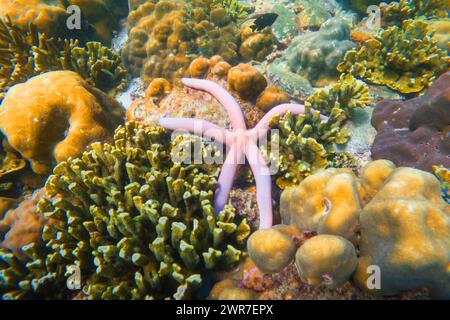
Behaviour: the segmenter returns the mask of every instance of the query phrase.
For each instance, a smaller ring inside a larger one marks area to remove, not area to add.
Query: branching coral
[[[123,51],[124,61],[134,75],[140,76],[147,85],[153,78],[162,77],[172,82],[186,75],[189,64],[199,55],[210,57],[217,54],[230,63],[237,62],[239,55],[245,59],[263,59],[272,49],[274,38],[269,28],[257,33],[247,29],[241,32],[238,23],[232,20],[233,11],[229,6],[219,7],[214,0],[192,0],[186,1],[170,0],[162,1],[146,1],[130,13],[127,25],[129,39]]]
[[[358,108],[364,108],[370,102],[369,91],[367,86],[362,82],[357,80],[352,76],[347,74],[341,76],[339,81],[329,88],[318,89],[307,99],[307,103],[311,104],[313,108],[320,111],[325,114],[329,114],[334,107],[338,108],[343,111],[347,118],[351,118],[353,111]]]
[[[246,7],[237,0],[213,0],[213,2],[212,7],[216,8],[220,8],[221,7],[226,8],[229,13],[235,22],[245,18],[248,14]]]
[[[277,165],[276,182],[279,188],[284,189],[289,186],[296,185],[300,183],[304,178],[318,170],[328,166],[328,159],[334,152],[333,143],[342,144],[346,142],[349,136],[345,128],[342,128],[342,123],[345,121],[346,117],[343,111],[336,107],[332,108],[328,118],[326,120],[319,118],[319,111],[312,113],[307,111],[311,110],[311,105],[305,105],[306,112],[297,116],[288,113],[282,116],[275,116],[270,123],[271,130],[277,130],[272,133],[269,139],[268,146],[280,146],[274,150],[270,150],[266,156],[270,159]]]
[[[191,140],[186,137],[171,143],[170,134],[161,128],[141,127],[129,122],[125,127],[116,129],[114,145],[95,143],[79,158],[72,159],[57,165],[45,188],[53,200],[42,200],[37,207],[52,223],[45,226],[43,236],[48,251],[46,259],[35,266],[43,279],[54,279],[61,281],[65,267],[74,264],[80,267],[84,281],[84,292],[90,299],[155,299],[172,298],[179,299],[192,297],[194,292],[202,283],[202,273],[209,269],[226,269],[240,260],[244,253],[239,250],[250,230],[245,220],[238,221],[233,208],[228,205],[216,218],[212,205],[213,192],[216,186],[215,169],[197,165],[172,162],[173,157],[182,144],[192,144]],[[22,275],[26,281],[37,275],[23,271],[13,279],[7,278],[2,291],[20,298],[22,293],[9,291]],[[10,272],[9,262],[18,264],[11,255],[4,253],[8,258],[2,266],[4,272]],[[60,294],[63,288],[58,288],[46,298]],[[203,151],[209,148],[202,144]]]
[[[430,36],[425,22],[413,20],[405,20],[401,28],[394,26],[384,30],[373,39],[367,40],[359,50],[351,50],[346,53],[345,60],[337,67],[340,72],[350,73],[368,82],[386,86],[401,93],[420,93],[430,85],[434,79],[447,69],[450,61],[445,50],[438,48]]]
[[[0,101],[2,100],[6,91],[15,84],[24,82],[31,77],[46,72],[56,70],[69,70],[77,72],[92,85],[102,90],[109,90],[116,86],[123,87],[126,83],[126,74],[125,69],[121,67],[121,59],[119,55],[97,42],[86,43],[86,47],[80,47],[77,41],[55,39],[37,31],[35,25],[30,25],[27,32],[21,30],[9,20],[0,20],[0,49],[2,53],[0,60]]]

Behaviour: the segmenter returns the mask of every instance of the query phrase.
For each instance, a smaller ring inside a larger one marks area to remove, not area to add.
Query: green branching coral
[[[384,30],[373,39],[367,40],[359,50],[347,51],[344,62],[338,65],[338,71],[348,73],[374,84],[384,85],[398,92],[406,94],[417,94],[426,89],[436,77],[448,68],[450,59],[445,50],[439,48],[431,37],[425,22],[412,20],[405,20],[401,28],[394,26]]]
[[[448,16],[448,11],[446,7],[446,0],[400,0],[380,4],[381,15],[383,20],[383,23],[390,26],[395,24],[400,25],[404,20],[413,19],[422,19],[436,17],[444,17]]]
[[[121,59],[119,55],[97,42],[86,43],[86,47],[78,47],[78,41],[51,38],[42,33],[37,32],[35,26],[30,24],[27,32],[22,31],[9,20],[0,20],[0,101],[2,100],[6,91],[15,84],[24,82],[31,77],[50,71],[61,70],[69,70],[77,72],[93,86],[106,91],[118,86],[122,88],[126,83],[126,71],[121,66]]]
[[[265,153],[265,157],[271,159],[271,163],[276,163],[278,171],[275,175],[276,183],[281,189],[285,189],[286,187],[299,184],[304,178],[318,170],[328,166],[328,158],[333,155],[334,151],[333,143],[342,144],[346,142],[349,136],[345,128],[341,127],[346,118],[344,111],[336,107],[331,108],[328,120],[321,120],[319,110],[311,114],[310,110],[311,106],[307,105],[305,113],[296,116],[288,113],[282,116],[277,116],[272,119],[270,125],[272,129],[278,129],[278,133],[273,131],[269,139],[269,146],[280,146],[276,149],[268,149]]]
[[[27,168],[27,164],[25,160],[8,144],[6,139],[0,134],[0,197],[5,196],[13,196],[17,188],[17,175],[24,172]]]
[[[128,123],[125,127],[121,126],[116,131],[113,145],[94,143],[81,157],[60,163],[46,183],[46,189],[53,200],[42,200],[37,206],[49,220],[43,231],[43,238],[49,251],[40,269],[45,268],[53,273],[50,278],[58,280],[66,266],[76,265],[80,268],[83,281],[83,292],[91,299],[177,299],[190,298],[202,283],[202,277],[205,270],[227,269],[239,261],[244,255],[240,248],[251,231],[245,219],[238,219],[233,207],[227,206],[216,217],[212,204],[216,184],[217,166],[207,166],[181,163],[172,161],[185,147],[194,143],[193,139],[179,137],[171,143],[170,134],[161,128],[138,126],[134,123]],[[206,150],[209,146],[203,145],[201,152],[212,154],[215,150]]]
[[[237,0],[213,0],[212,3],[212,8],[226,8],[228,12],[234,21],[238,21],[244,19],[249,13],[247,10],[246,6],[242,4]]]
[[[364,108],[370,101],[368,86],[362,82],[357,80],[350,74],[346,74],[341,76],[340,79],[337,83],[330,87],[316,90],[306,101],[307,104],[310,104],[313,109],[321,111],[324,114],[329,114],[334,107],[338,108],[342,110],[347,118],[351,118],[355,109],[360,108]]]

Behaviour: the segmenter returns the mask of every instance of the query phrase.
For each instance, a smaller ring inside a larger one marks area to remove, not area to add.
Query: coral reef
[[[40,175],[48,174],[56,163],[81,154],[86,146],[92,142],[112,138],[113,131],[122,121],[123,116],[121,106],[115,101],[99,90],[90,86],[76,73],[69,71],[54,71],[31,78],[27,82],[13,86],[8,92],[0,107],[0,129],[13,149],[20,153],[23,158],[29,161],[34,172]]]
[[[432,167],[433,172],[438,179],[440,180],[441,194],[442,197],[447,204],[450,204],[450,170],[442,165],[436,166],[438,165],[436,165]]]
[[[295,257],[295,263],[301,279],[305,283],[316,286],[323,284],[333,287],[338,287],[343,285],[350,279],[358,264],[358,262],[355,248],[351,242],[344,238],[333,235],[318,235],[307,240],[297,251]]]
[[[239,24],[232,19],[236,16],[236,7],[226,6],[220,7],[220,1],[206,0],[192,0],[186,1],[167,0],[159,2],[149,1],[142,4],[129,14],[127,26],[129,38],[123,52],[124,60],[133,75],[141,77],[146,85],[154,78],[163,77],[174,83],[178,79],[186,75],[189,64],[199,55],[210,57],[217,54],[230,63],[237,62],[239,57],[247,60],[254,59],[262,59],[271,51],[274,44],[274,38],[268,27],[259,32],[254,32],[249,25],[240,28]]]
[[[450,60],[446,50],[439,48],[430,36],[426,23],[418,20],[405,20],[401,27],[394,26],[382,31],[372,39],[367,40],[358,50],[350,50],[345,55],[345,60],[337,66],[339,72],[351,73],[355,76],[373,84],[384,85],[403,94],[417,94],[423,91],[443,72],[447,70]]]
[[[68,70],[77,72],[90,84],[102,90],[109,90],[115,87],[122,88],[126,85],[126,72],[121,66],[121,60],[119,55],[97,42],[86,43],[86,47],[80,47],[77,41],[62,40],[49,37],[45,34],[37,32],[32,24],[26,31],[22,31],[9,20],[0,20],[0,49],[2,53],[0,61],[0,102],[9,88],[16,84],[24,82],[31,77],[50,71],[63,70]]]
[[[259,72],[253,67],[249,65],[245,64],[240,64],[235,67],[230,69],[228,73],[228,83],[229,89],[237,93],[239,97],[244,99],[258,96],[267,86],[267,82],[263,75]]]
[[[450,295],[450,276],[448,270],[448,263],[450,259],[450,207],[441,199],[438,181],[432,174],[410,168],[398,168],[390,175],[376,195],[360,214],[361,232],[360,257],[358,266],[355,276],[355,280],[358,285],[374,293],[385,295],[394,295],[409,289],[425,287],[430,291],[431,295],[448,299]],[[367,268],[372,265],[380,267],[381,277],[381,287],[367,289],[369,273]]]
[[[413,167],[428,171],[436,164],[441,164],[450,168],[450,139],[448,139],[450,118],[449,106],[450,100],[450,73],[448,72],[439,77],[423,96],[404,101],[392,100],[384,100],[377,105],[372,116],[372,124],[378,132],[371,150],[373,159],[388,159],[393,161],[396,165]]]
[[[246,158],[250,165],[257,187],[257,198],[260,222],[260,229],[271,227],[273,219],[272,206],[272,199],[266,195],[272,195],[271,176],[271,171],[264,158],[258,143],[267,136],[273,118],[285,114],[300,114],[300,117],[311,119],[315,122],[320,124],[318,131],[330,129],[329,118],[320,114],[319,112],[299,104],[282,104],[270,110],[253,129],[248,129],[241,109],[231,94],[214,82],[207,80],[183,78],[183,83],[191,87],[209,92],[221,103],[228,113],[232,127],[232,131],[222,128],[208,121],[199,119],[162,117],[158,120],[158,124],[165,128],[176,131],[186,131],[206,137],[229,147],[219,178],[217,191],[215,195],[215,211],[221,210],[228,201],[229,194],[233,185],[239,165],[244,164]],[[273,148],[269,154],[269,159],[275,157]],[[335,113],[331,114],[330,119],[335,120]],[[275,163],[280,162],[276,158]]]
[[[115,141],[114,145],[94,143],[81,157],[62,162],[54,170],[46,185],[46,190],[54,200],[42,200],[38,205],[39,210],[53,223],[45,226],[42,237],[50,252],[38,270],[53,270],[75,264],[81,268],[83,282],[83,293],[91,299],[156,299],[171,298],[180,299],[192,297],[202,283],[203,271],[214,269],[226,269],[240,260],[244,253],[238,249],[250,232],[245,220],[237,219],[233,208],[228,206],[215,217],[212,205],[213,191],[216,185],[215,168],[171,162],[172,156],[177,150],[177,144],[170,141],[170,133],[155,127],[141,127],[129,122],[125,127],[121,126],[115,131]],[[59,270],[47,275],[57,279],[62,277]],[[191,144],[191,140],[184,137],[178,144]],[[61,288],[53,294],[61,294]],[[20,297],[20,293],[13,294]]]
[[[322,86],[330,83],[337,79],[339,74],[336,68],[343,60],[346,52],[356,47],[350,39],[350,31],[347,23],[341,19],[333,18],[323,23],[319,30],[315,32],[309,32],[294,38],[286,51],[284,52],[283,57],[276,59],[272,64],[288,71],[299,75],[305,78],[314,86]],[[271,69],[275,68],[272,65]]]

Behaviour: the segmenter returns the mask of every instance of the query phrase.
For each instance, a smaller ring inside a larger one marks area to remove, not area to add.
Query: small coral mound
[[[295,244],[291,237],[273,228],[255,231],[249,238],[247,242],[247,247],[249,256],[255,263],[261,271],[269,273],[274,273],[282,271],[292,260],[295,254],[296,248]]]
[[[393,100],[384,100],[377,105],[374,111],[371,122],[378,132],[371,150],[373,159],[389,159],[397,165],[413,167],[431,172],[432,165],[441,164],[450,168],[450,141],[449,137],[450,127],[450,73],[448,72],[435,81],[425,94],[419,97],[405,101]]]
[[[372,292],[384,295],[394,295],[406,290],[422,287],[426,287],[433,296],[450,299],[450,277],[448,266],[450,259],[450,207],[441,199],[438,180],[429,173],[410,168],[399,168],[393,171],[371,202],[364,208],[360,215],[361,231],[360,257],[358,268],[355,275],[355,280],[359,286]],[[369,266],[378,266],[380,270],[381,282],[378,286],[371,286]]]
[[[246,220],[238,219],[232,207],[227,206],[216,217],[212,204],[213,192],[216,186],[216,168],[178,163],[171,160],[181,144],[192,144],[191,140],[184,137],[176,143],[170,141],[170,133],[155,127],[141,127],[129,122],[125,127],[121,126],[115,131],[115,141],[114,145],[95,143],[81,157],[62,162],[54,170],[54,174],[47,180],[46,189],[53,200],[42,200],[37,207],[51,222],[44,227],[42,238],[50,252],[38,269],[54,270],[75,264],[81,269],[84,293],[91,299],[180,299],[193,297],[197,288],[201,287],[203,274],[206,270],[230,268],[245,254],[239,249],[250,232]],[[58,279],[62,276],[55,271],[53,278]],[[29,274],[24,277],[28,280],[34,274]],[[54,292],[59,295],[61,289]],[[202,150],[208,147],[203,144]]]
[[[305,283],[311,285],[318,286],[323,284],[328,286],[335,287],[344,285],[351,277],[357,266],[358,262],[355,248],[351,242],[344,238],[333,235],[319,235],[306,240],[304,243],[297,251],[295,257],[295,263],[301,279]]]
[[[235,67],[230,69],[228,73],[228,85],[230,89],[238,94],[242,98],[247,99],[251,97],[255,97],[259,95],[267,86],[267,82],[264,76],[253,67],[249,65],[245,64],[240,64]]]
[[[359,50],[351,50],[346,53],[345,60],[336,68],[341,72],[350,73],[357,77],[374,84],[384,85],[403,94],[417,94],[423,91],[443,72],[447,70],[450,62],[446,50],[439,48],[430,36],[427,23],[417,20],[405,20],[401,27],[394,26],[384,30],[374,38],[366,41]]]
[[[187,74],[188,67],[193,60],[200,56],[210,57],[217,54],[230,63],[237,62],[239,57],[245,60],[261,60],[273,50],[274,38],[269,27],[257,33],[253,31],[249,27],[241,29],[236,20],[236,10],[239,10],[235,2],[229,1],[231,6],[221,6],[220,1],[208,0],[190,0],[186,1],[172,0],[147,1],[136,7],[129,15],[127,26],[129,38],[123,52],[124,60],[132,73],[136,76],[140,76],[147,85],[154,78],[164,77],[172,83],[176,83],[178,79]]]
[[[114,130],[122,121],[122,109],[118,103],[99,90],[91,87],[76,73],[69,71],[56,71],[43,74],[32,78],[25,83],[16,85],[9,90],[0,107],[0,129],[13,149],[20,153],[22,157],[29,161],[34,172],[38,174],[48,174],[56,163],[81,154],[87,145],[95,141],[99,141],[111,138]]]

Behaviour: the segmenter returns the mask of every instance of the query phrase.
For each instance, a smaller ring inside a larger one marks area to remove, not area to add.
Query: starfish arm
[[[165,128],[173,131],[177,131],[181,130],[188,131],[199,136],[206,137],[214,140],[220,143],[226,143],[226,139],[229,134],[226,129],[224,129],[208,121],[204,120],[195,119],[189,118],[171,118],[163,117],[158,119],[158,124]]]
[[[305,109],[304,105],[298,104],[282,104],[273,108],[268,112],[264,116],[259,122],[251,131],[257,132],[258,137],[265,135],[270,126],[269,125],[271,119],[275,116],[283,114],[289,111],[293,114],[301,114],[305,113]],[[322,120],[327,120],[328,117],[321,114],[320,116]],[[315,112],[315,110],[311,108],[311,113]]]
[[[244,154],[240,153],[236,145],[232,145],[228,153],[225,161],[222,167],[220,175],[218,181],[218,186],[215,193],[214,208],[216,213],[220,212],[226,204],[228,200],[229,194],[232,188],[237,170],[238,166],[241,161]]]
[[[183,78],[182,81],[186,86],[196,89],[205,91],[213,95],[226,110],[229,116],[233,129],[237,129],[246,130],[245,120],[241,109],[239,105],[230,93],[219,85],[213,82],[208,80],[187,78]]]
[[[256,182],[257,202],[259,213],[260,222],[259,229],[264,229],[272,227],[273,222],[272,203],[272,184],[270,171],[259,149],[254,141],[249,141],[246,151],[247,159],[250,165]]]

